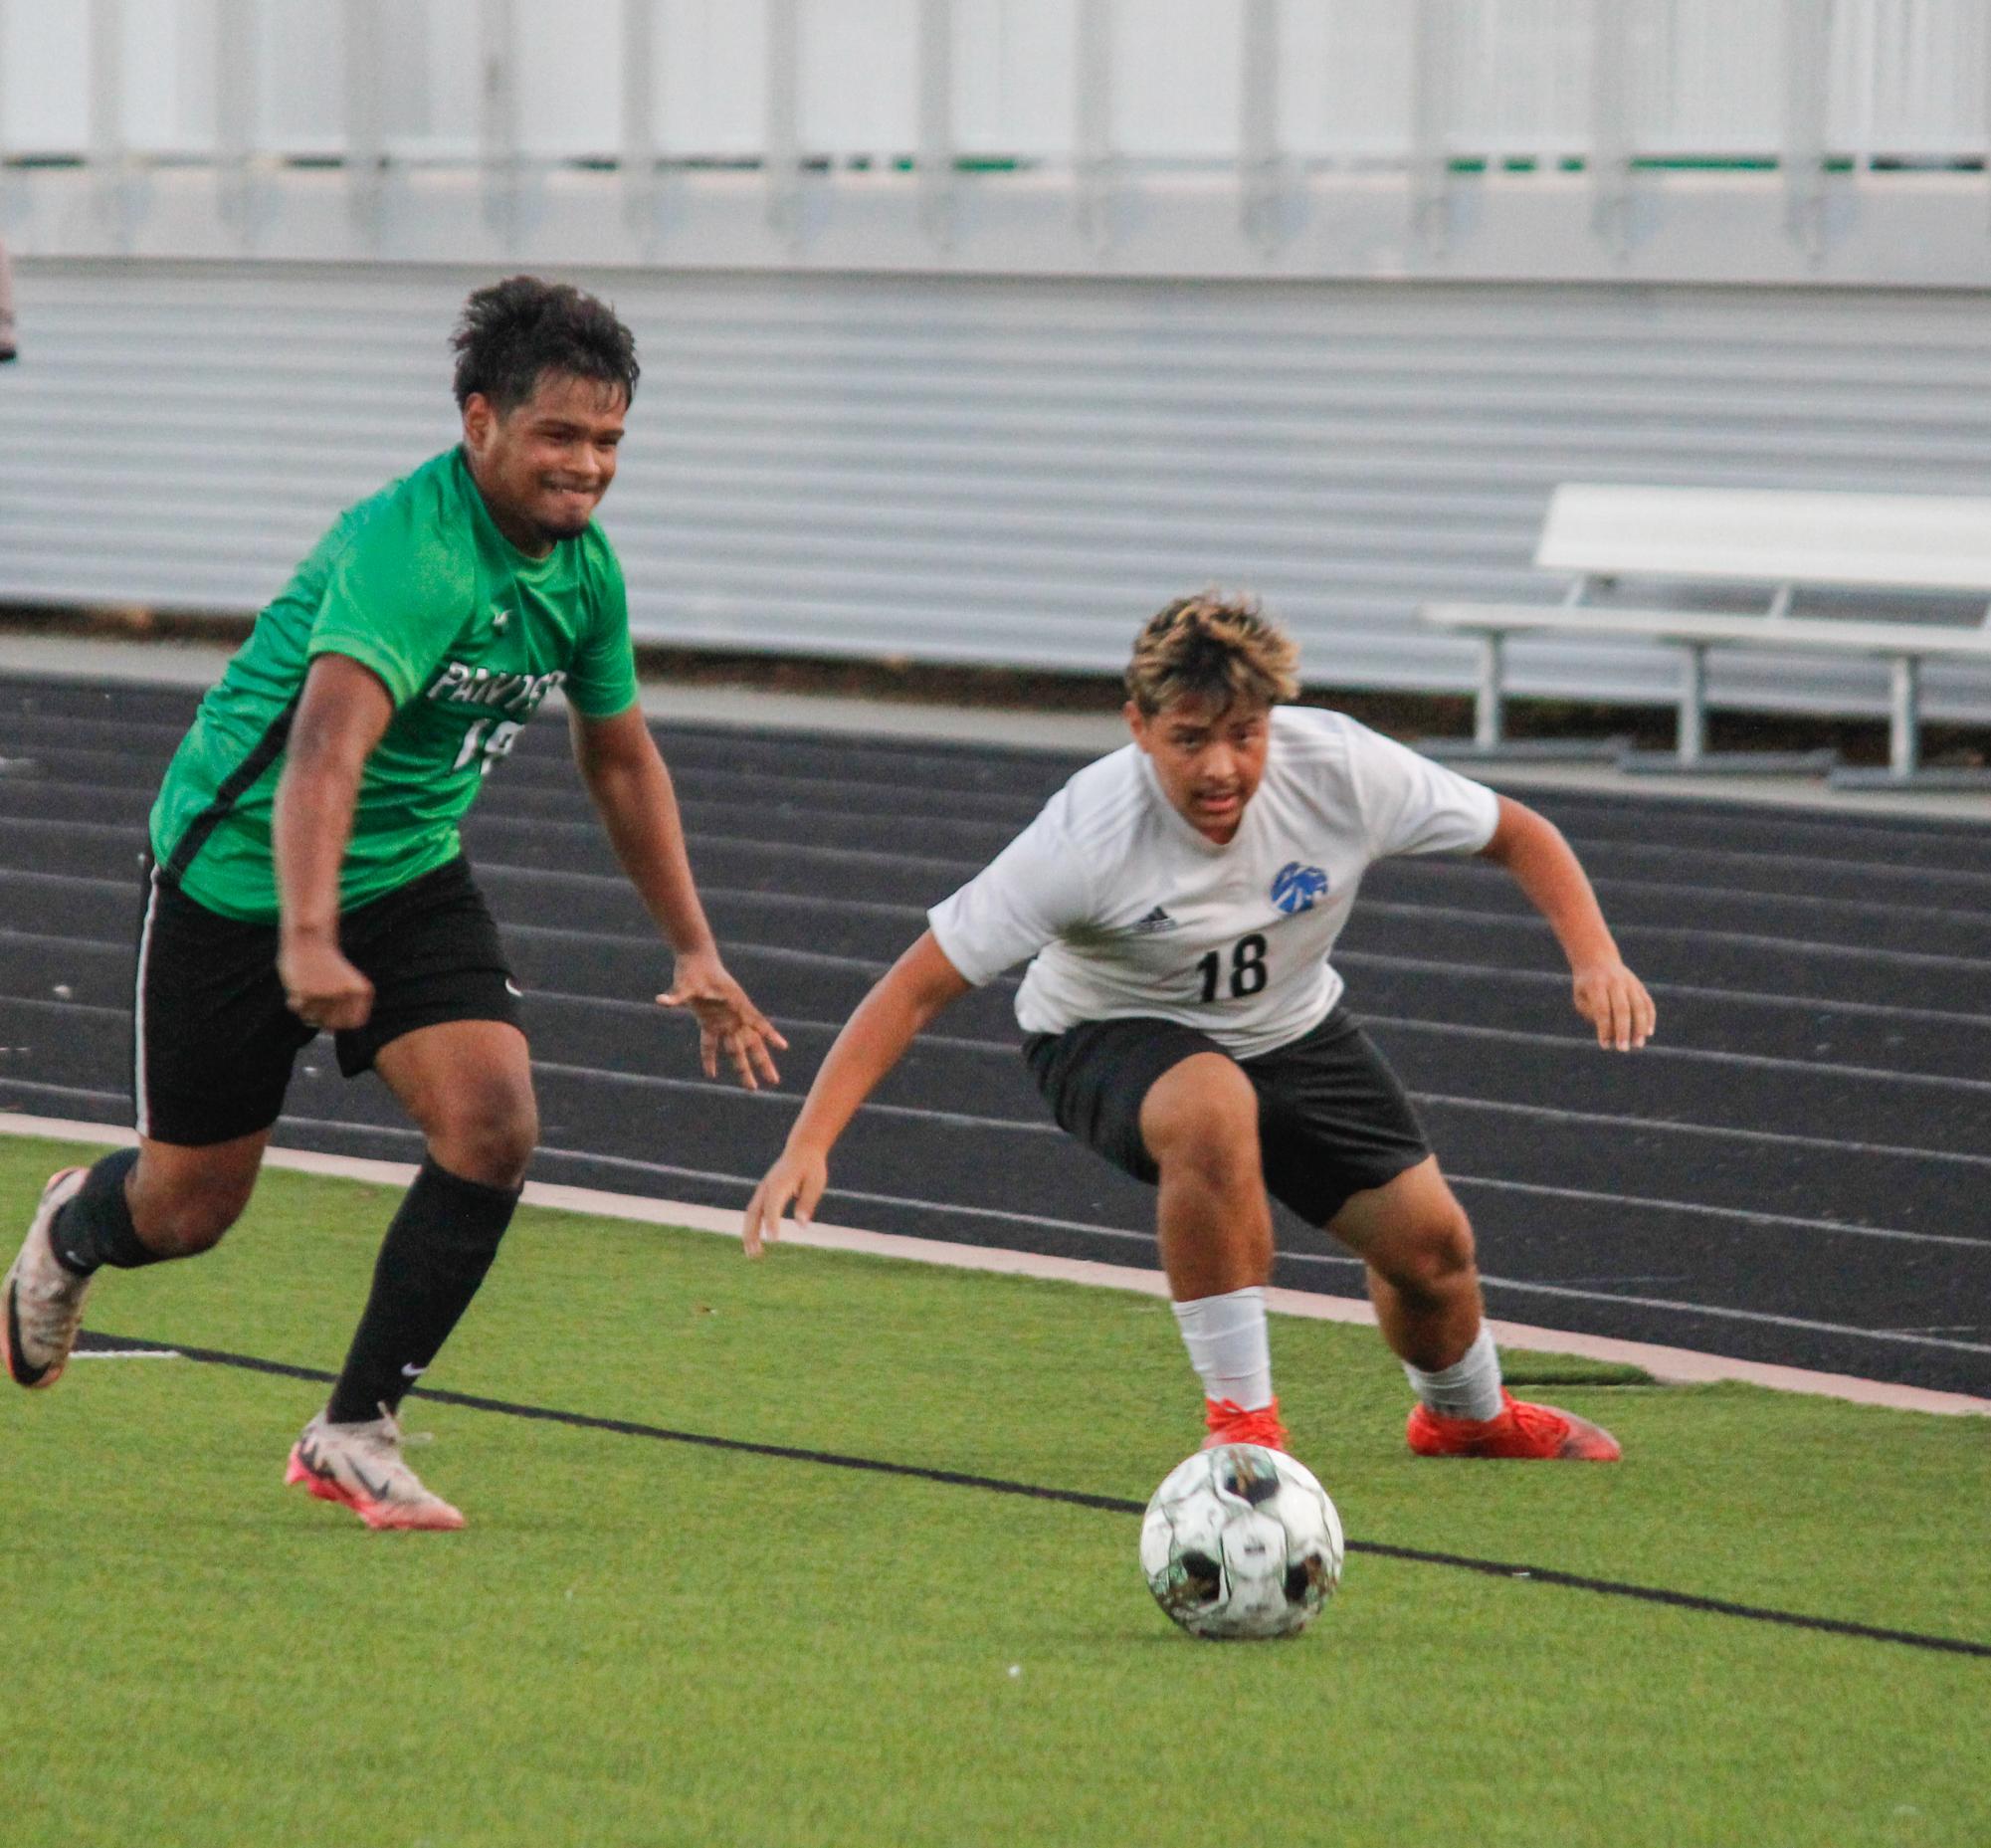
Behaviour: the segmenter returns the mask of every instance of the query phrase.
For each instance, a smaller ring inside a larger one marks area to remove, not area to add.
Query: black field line
[[[437,1404],[539,1423],[726,1453],[921,1482],[1133,1517],[1144,1515],[1146,1505],[1132,1499],[853,1454],[687,1431],[645,1422],[529,1404],[444,1388],[421,1387],[414,1396]],[[1889,1628],[1850,1620],[1740,1603],[1673,1589],[1380,1541],[1348,1540],[1347,1550],[1402,1562],[1443,1567],[1520,1583],[1550,1585],[1691,1611],[1934,1652],[1991,1660],[1991,1642]],[[171,1343],[173,1351],[193,1362],[312,1383],[330,1383],[337,1377],[327,1370],[218,1349]],[[154,1350],[169,1345],[152,1339],[106,1335],[100,1338]]]

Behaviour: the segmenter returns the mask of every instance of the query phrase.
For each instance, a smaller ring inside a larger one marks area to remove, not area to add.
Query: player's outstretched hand
[[[1622,961],[1614,959],[1578,967],[1573,973],[1573,997],[1576,1011],[1595,1026],[1600,1047],[1623,1051],[1644,1046],[1656,1027],[1656,1007],[1645,985]]]
[[[289,1008],[308,1027],[334,1032],[358,1028],[369,1018],[375,991],[371,981],[341,953],[334,943],[321,937],[286,938],[280,942],[278,968]]]
[[[798,1223],[807,1226],[827,1184],[827,1162],[823,1156],[810,1150],[784,1150],[756,1188],[745,1211],[743,1233],[745,1254],[751,1259],[761,1255],[764,1243],[778,1238],[784,1214],[792,1201]]]
[[[781,1082],[769,1048],[787,1049],[788,1043],[757,1008],[713,952],[696,952],[678,957],[673,988],[655,999],[664,1006],[690,1009],[699,1025],[701,1065],[706,1077],[716,1077],[718,1053],[723,1048],[745,1089],[756,1091],[762,1080],[772,1085]]]

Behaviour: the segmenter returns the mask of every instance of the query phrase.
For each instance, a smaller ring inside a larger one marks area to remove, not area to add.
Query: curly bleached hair
[[[1123,681],[1130,701],[1149,719],[1185,698],[1201,699],[1221,711],[1236,702],[1268,706],[1293,699],[1298,692],[1297,647],[1280,627],[1263,615],[1257,598],[1225,595],[1213,589],[1172,601],[1146,622],[1138,637]]]

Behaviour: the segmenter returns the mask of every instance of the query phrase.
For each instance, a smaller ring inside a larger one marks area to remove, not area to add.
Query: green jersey
[[[341,910],[349,910],[446,864],[461,851],[459,824],[489,772],[555,687],[586,717],[607,717],[630,707],[637,694],[622,570],[606,537],[595,523],[537,560],[510,544],[495,523],[460,450],[451,450],[343,513],[271,605],[204,701],[165,777],[150,818],[151,850],[160,872],[199,904],[228,918],[269,923],[280,913],[272,851],[272,811],[289,729],[310,661],[329,652],[352,658],[377,675],[394,701],[394,717],[364,767],[340,883]]]

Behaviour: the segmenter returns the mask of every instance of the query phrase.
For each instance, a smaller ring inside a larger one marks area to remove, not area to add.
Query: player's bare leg
[[[1327,1227],[1364,1259],[1368,1289],[1385,1341],[1400,1358],[1430,1372],[1458,1364],[1481,1331],[1483,1307],[1473,1236],[1468,1217],[1440,1171],[1435,1157],[1428,1157],[1382,1186],[1354,1194]]]
[[[1407,1427],[1411,1447],[1421,1455],[1617,1460],[1620,1448],[1607,1432],[1571,1413],[1512,1399],[1501,1384],[1497,1352],[1483,1320],[1483,1302],[1471,1224],[1433,1158],[1429,1157],[1384,1185],[1352,1195],[1328,1227],[1365,1260],[1369,1292],[1385,1339],[1402,1361],[1419,1400]]]
[[[293,1451],[286,1480],[304,1484],[314,1496],[350,1507],[372,1528],[445,1530],[463,1526],[461,1513],[425,1488],[402,1458],[398,1404],[440,1350],[484,1279],[511,1216],[538,1130],[525,1039],[516,1028],[502,1022],[468,1020],[437,1024],[402,1035],[379,1050],[375,1067],[426,1136],[427,1157],[383,1241],[368,1302],[325,1411],[312,1420]]]
[[[188,1147],[141,1139],[136,1149],[117,1149],[88,1169],[67,1169],[50,1178],[18,1257],[0,1287],[0,1356],[17,1384],[47,1388],[61,1377],[81,1327],[84,1304],[97,1271],[104,1265],[126,1270],[208,1250],[240,1215],[253,1189],[268,1131],[209,1146]]]
[[[424,1134],[429,1157],[452,1173],[489,1187],[515,1190],[521,1183],[538,1135],[538,1118],[531,1080],[527,1042],[518,1029],[504,1022],[465,1019],[422,1028],[389,1042],[377,1054],[376,1069]]]
[[[211,1249],[240,1218],[252,1197],[271,1132],[267,1129],[220,1143],[194,1147],[141,1138],[136,1162],[125,1185],[125,1195],[138,1241],[163,1260],[193,1256]]]
[[[1205,1052],[1179,1062],[1148,1088],[1138,1120],[1143,1140],[1159,1169],[1157,1213],[1158,1239],[1179,1326],[1206,1394],[1206,1421],[1212,1442],[1248,1442],[1287,1447],[1272,1386],[1263,1293],[1273,1260],[1271,1211],[1262,1174],[1258,1098],[1248,1078],[1229,1057]]]

